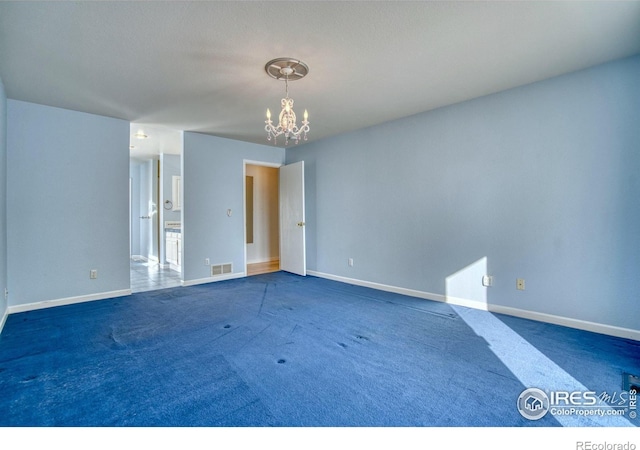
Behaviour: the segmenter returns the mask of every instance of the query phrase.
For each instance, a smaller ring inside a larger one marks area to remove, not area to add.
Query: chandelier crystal
[[[284,135],[286,146],[290,141],[294,141],[297,145],[301,139],[307,140],[307,134],[309,130],[308,112],[305,109],[302,124],[298,128],[296,115],[293,109],[294,100],[289,97],[288,82],[303,78],[308,72],[308,66],[301,61],[289,58],[278,58],[267,63],[265,67],[266,72],[272,77],[276,79],[285,81],[285,97],[281,101],[281,111],[278,117],[278,122],[275,126],[271,119],[271,113],[268,108],[266,113],[265,128],[269,142],[272,138],[277,143],[277,136]]]

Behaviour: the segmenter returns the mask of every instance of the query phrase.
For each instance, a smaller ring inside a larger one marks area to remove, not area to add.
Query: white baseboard
[[[131,295],[131,289],[111,291],[87,295],[56,299],[24,304],[16,305],[8,307],[8,313],[11,314],[36,310],[53,307],[73,304],[106,299]]]
[[[341,282],[409,296],[434,301],[513,316],[607,335],[640,341],[640,330],[636,330],[538,312],[492,304],[487,304],[469,299],[459,298],[383,284],[334,275],[315,271],[308,271],[309,275]],[[17,313],[53,307],[131,295],[131,289],[125,289],[88,295],[56,299],[13,306],[9,306],[0,320],[0,334],[9,314]],[[245,277],[245,273],[241,272],[218,276],[183,281],[182,286],[191,286]]]
[[[240,272],[238,273],[234,273],[198,279],[192,280],[186,280],[182,282],[182,286],[191,286],[221,281],[233,279],[242,278],[246,276],[245,272]]]
[[[640,331],[631,329],[593,322],[559,316],[538,312],[497,305],[489,305],[489,311],[501,314],[509,315],[537,321],[544,322],[606,335],[640,341]]]
[[[391,292],[424,299],[445,302],[445,296],[426,292],[393,286],[372,282],[340,276],[319,272],[309,270],[306,272],[310,275],[354,285],[362,286],[384,291]]]
[[[310,275],[346,283],[405,295],[449,304],[492,312],[542,322],[623,338],[640,341],[640,330],[625,328],[544,313],[498,305],[483,303],[469,299],[459,298],[444,295],[409,289],[377,283],[329,274],[313,271],[307,271]]]

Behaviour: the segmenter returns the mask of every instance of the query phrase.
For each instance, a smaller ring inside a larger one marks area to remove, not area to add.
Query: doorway
[[[181,212],[173,207],[174,202],[169,200],[171,176],[179,170],[179,155],[160,155],[160,159],[151,159],[144,161],[132,161],[130,165],[130,215],[131,219],[130,230],[130,285],[133,293],[181,286],[180,258],[176,261],[177,267],[171,264],[171,249],[168,244],[172,241],[175,248],[181,241]],[[179,250],[174,254],[181,255]]]
[[[273,272],[280,270],[280,237],[279,214],[279,166],[265,165],[258,163],[245,163],[245,250],[246,272],[247,276]]]
[[[176,196],[176,189],[172,184],[176,178],[181,179],[182,131],[168,129],[161,127],[145,125],[131,124],[130,162],[130,284],[132,292],[139,292],[174,287],[182,285],[181,261],[182,252],[180,252],[182,215],[181,211],[182,195]],[[168,248],[167,242],[174,243],[174,247]],[[177,259],[172,265],[174,253]],[[180,239],[169,240],[177,235]],[[140,134],[145,139],[139,139]],[[178,250],[172,253],[176,246]]]

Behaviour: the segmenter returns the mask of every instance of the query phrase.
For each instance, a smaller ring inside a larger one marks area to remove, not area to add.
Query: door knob
[[[298,221],[297,226],[301,227],[305,226],[305,222],[301,222],[303,221],[299,222]]]

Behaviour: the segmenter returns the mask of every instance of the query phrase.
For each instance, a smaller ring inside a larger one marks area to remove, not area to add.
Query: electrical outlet
[[[96,269],[92,269],[91,271],[90,269],[90,279],[97,279],[98,275],[97,276],[97,271]]]
[[[352,267],[354,266],[354,262],[353,258],[349,258],[348,260],[348,264],[351,268]]]
[[[516,284],[516,288],[519,290],[525,290],[525,280],[523,279],[517,279]]]
[[[482,277],[482,285],[486,287],[489,287],[493,285],[493,277],[488,275],[486,275]]]
[[[210,265],[210,260],[209,258],[205,258],[204,263],[206,265]]]

